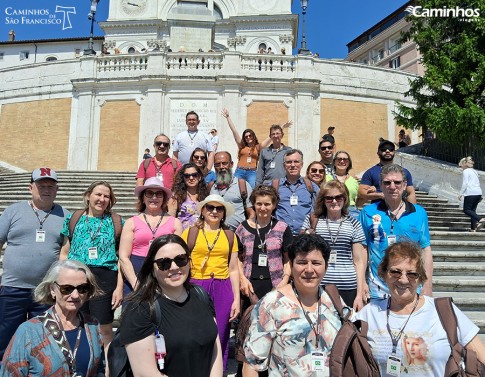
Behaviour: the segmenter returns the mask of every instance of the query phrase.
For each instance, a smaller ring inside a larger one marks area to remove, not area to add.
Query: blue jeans
[[[236,168],[234,175],[235,177],[243,179],[248,182],[253,190],[255,186],[256,176],[257,173],[256,170],[247,170],[239,168]]]
[[[33,298],[33,289],[28,289],[3,286],[0,290],[0,362],[12,337],[20,325],[27,320],[43,313],[49,308],[49,305],[40,304],[35,302]]]

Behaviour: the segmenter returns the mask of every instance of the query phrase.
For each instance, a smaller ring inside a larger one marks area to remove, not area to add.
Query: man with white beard
[[[254,217],[254,212],[248,199],[252,191],[251,186],[245,180],[236,178],[232,173],[233,163],[230,152],[222,151],[216,153],[214,159],[214,166],[216,174],[216,181],[211,189],[210,194],[217,194],[223,197],[225,201],[232,203],[235,209],[234,215],[224,220],[225,224],[230,227],[234,232],[242,221],[249,217]]]

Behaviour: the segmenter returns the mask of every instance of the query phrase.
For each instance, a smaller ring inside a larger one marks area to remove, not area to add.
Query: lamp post
[[[308,5],[309,0],[300,0],[300,2],[302,9],[303,20],[302,23],[302,36],[301,47],[298,51],[299,56],[300,55],[309,55],[311,54],[310,50],[307,49],[306,44],[306,12]]]
[[[96,14],[97,6],[100,0],[91,0],[91,4],[90,13],[88,14],[88,18],[91,22],[90,32],[90,36],[88,46],[88,48],[84,50],[84,55],[96,55],[94,48],[93,35],[94,31],[95,15]]]

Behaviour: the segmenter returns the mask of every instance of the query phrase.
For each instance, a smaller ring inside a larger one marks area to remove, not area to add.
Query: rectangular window
[[[4,59],[4,53],[2,52],[0,52],[0,61],[3,61]]]
[[[399,56],[389,61],[389,68],[396,69],[400,67],[400,58]]]
[[[29,51],[21,51],[19,54],[20,61],[21,60],[25,60],[29,59]]]

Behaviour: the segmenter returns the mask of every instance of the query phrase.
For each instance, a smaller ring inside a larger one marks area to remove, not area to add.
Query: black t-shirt
[[[161,308],[161,322],[159,326],[159,332],[165,337],[166,349],[165,366],[164,373],[171,377],[208,377],[210,373],[214,344],[218,334],[217,326],[214,320],[215,312],[212,302],[209,298],[209,303],[204,303],[192,286],[188,297],[182,304],[162,297],[157,298]],[[143,303],[139,306],[129,303],[123,313],[120,328],[120,340],[123,345],[135,342],[155,334],[155,325],[152,321],[148,303]]]

